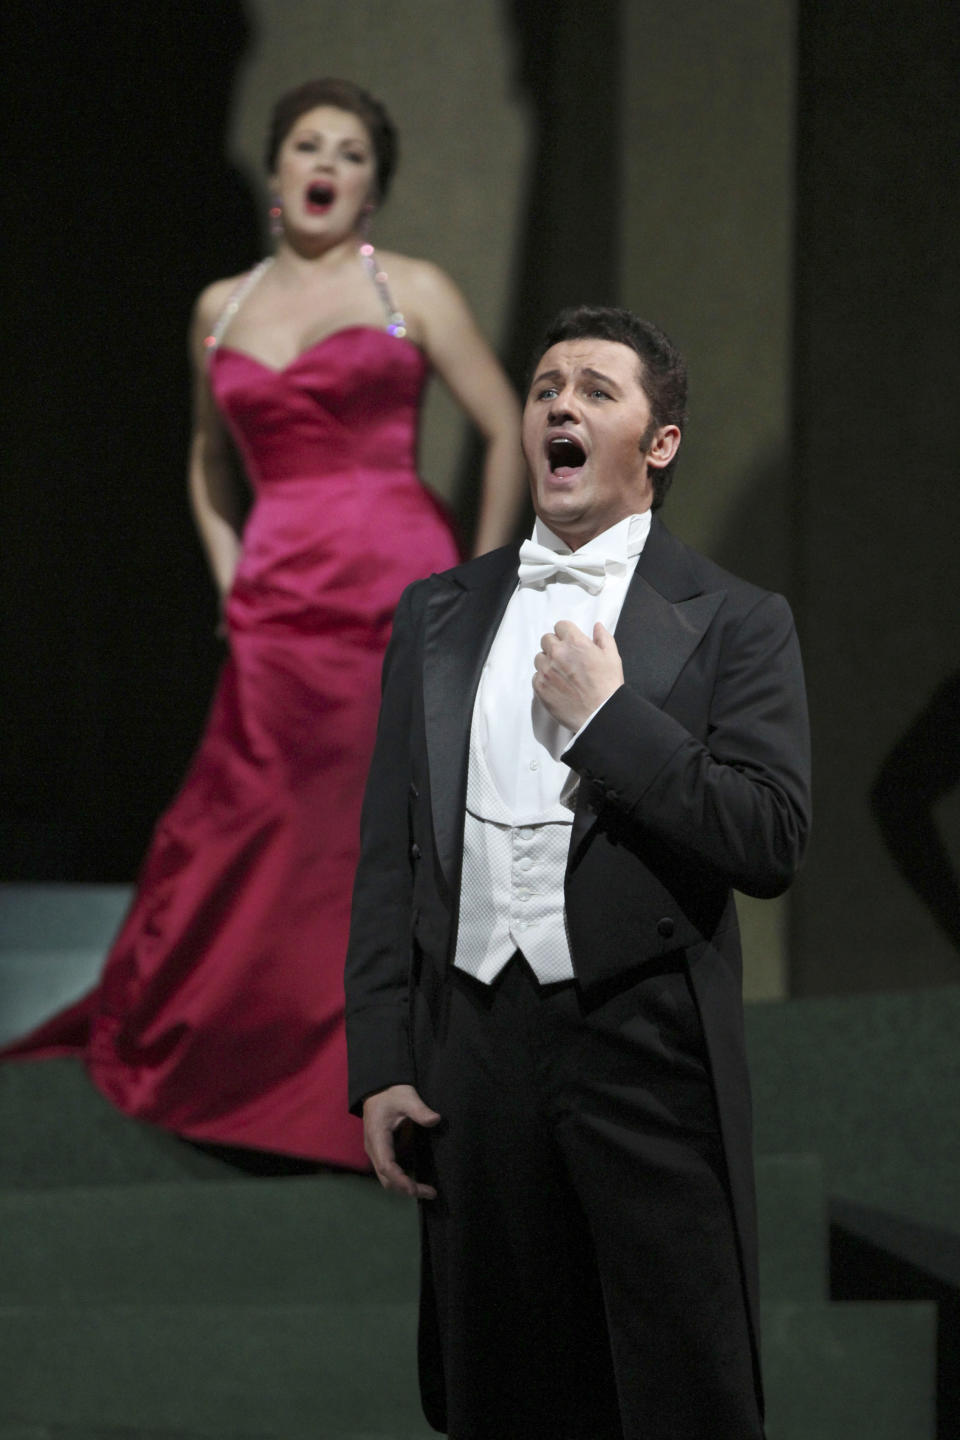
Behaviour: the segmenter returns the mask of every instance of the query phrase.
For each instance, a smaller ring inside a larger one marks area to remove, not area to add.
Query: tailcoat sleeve
[[[355,879],[349,944],[345,969],[346,1013],[350,1108],[359,1114],[364,1097],[395,1083],[413,1083],[408,1027],[409,984],[413,882],[408,813],[411,781],[410,742],[416,674],[417,628],[413,618],[415,585],[404,592],[398,607],[383,669],[381,708],[376,743],[366,786],[361,822],[361,855]]]
[[[669,696],[663,707],[653,704],[627,682],[612,696],[578,736],[562,758],[588,782],[598,808],[613,809],[618,824],[647,845],[652,841],[746,894],[771,898],[786,889],[801,859],[809,827],[809,735],[801,660],[791,611],[782,596],[761,591],[761,598],[733,623],[720,621],[720,642],[692,658],[687,667],[700,667],[710,694],[703,735],[695,735],[677,718]],[[686,679],[682,673],[675,688],[681,693]]]

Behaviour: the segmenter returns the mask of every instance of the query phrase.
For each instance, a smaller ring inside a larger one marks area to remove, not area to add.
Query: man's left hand
[[[599,621],[594,627],[592,640],[572,622],[561,619],[556,625],[554,631],[542,637],[541,650],[535,658],[534,691],[553,718],[575,733],[586,721],[624,682],[622,663],[614,638]]]

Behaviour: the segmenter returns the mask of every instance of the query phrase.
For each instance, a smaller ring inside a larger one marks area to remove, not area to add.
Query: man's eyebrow
[[[617,381],[590,367],[584,367],[581,373],[584,376],[618,390],[621,388]],[[530,384],[535,385],[548,380],[553,381],[561,380],[565,377],[560,369],[553,369],[540,372]]]
[[[619,390],[620,386],[617,381],[591,368],[587,367],[583,370],[583,374],[612,388]]]
[[[531,382],[531,386],[542,382],[546,380],[561,380],[563,377],[561,370],[556,369],[539,372]]]

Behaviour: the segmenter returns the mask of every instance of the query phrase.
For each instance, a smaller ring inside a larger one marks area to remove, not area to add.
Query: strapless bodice
[[[275,482],[362,471],[368,485],[377,474],[415,473],[420,401],[429,366],[423,352],[412,342],[372,326],[358,325],[336,331],[302,352],[281,370],[272,368],[243,351],[221,344],[212,357],[210,372],[212,391],[239,445],[250,481],[258,493]]]

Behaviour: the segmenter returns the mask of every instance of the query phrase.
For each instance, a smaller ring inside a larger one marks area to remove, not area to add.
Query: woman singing
[[[424,385],[431,368],[438,372],[487,441],[476,549],[488,549],[509,539],[523,495],[516,400],[455,285],[431,263],[373,249],[367,237],[370,219],[387,194],[396,156],[395,131],[382,105],[350,82],[322,78],[284,95],[275,107],[267,151],[276,251],[246,275],[216,282],[200,295],[194,319],[195,425],[188,468],[191,504],[219,594],[229,649],[204,735],[180,793],[158,823],[133,902],[95,993],[6,1052],[25,1056],[83,1050],[94,1083],[123,1111],[197,1140],[278,1152],[357,1169],[366,1168],[360,1123],[346,1112],[342,979],[362,791],[374,740],[381,664],[398,598],[407,584],[460,558],[448,516],[416,472],[416,440]],[[253,506],[236,490],[233,450],[241,455]]]

